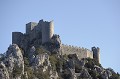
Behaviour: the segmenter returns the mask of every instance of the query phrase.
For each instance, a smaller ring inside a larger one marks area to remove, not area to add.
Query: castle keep
[[[52,37],[54,33],[54,28],[53,21],[48,22],[46,21],[40,20],[39,23],[31,22],[27,24],[26,25],[26,34],[23,35],[21,32],[13,32],[12,35],[12,43],[14,43],[18,44],[20,40],[20,38],[24,37],[25,35],[28,36],[29,36],[30,41],[31,41],[38,38],[42,38],[41,41],[42,43],[49,42]]]
[[[49,21],[46,21],[40,20],[38,23],[32,22],[27,23],[26,26],[26,33],[24,34],[20,32],[12,32],[12,43],[15,44],[19,45],[19,46],[25,50],[32,44],[43,45],[43,44],[55,41],[56,44],[57,42],[57,45],[60,49],[61,50],[61,54],[65,55],[66,53],[66,55],[71,54],[77,54],[77,55],[79,59],[84,58],[94,58],[99,61],[100,60],[99,53],[100,55],[99,50],[101,50],[97,47],[96,49],[96,47],[92,47],[92,49],[91,50],[84,48],[77,47],[73,46],[67,45],[62,44],[60,39],[59,36],[59,35],[54,34],[54,26],[53,21],[47,22]]]

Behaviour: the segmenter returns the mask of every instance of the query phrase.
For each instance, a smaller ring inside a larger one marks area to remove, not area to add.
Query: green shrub
[[[66,55],[63,55],[63,57],[66,61],[68,59],[68,55],[64,54]]]
[[[29,61],[27,57],[24,57],[24,65],[28,67],[29,67]]]
[[[49,58],[50,62],[52,66],[53,70],[57,70],[56,69],[57,58],[56,55],[50,55]]]
[[[13,73],[12,71],[13,75],[14,78],[18,76],[22,73],[22,67],[23,66],[19,67],[15,64],[15,65],[13,69]]]
[[[101,64],[99,62],[98,63],[96,59],[86,58],[85,60],[89,61],[85,63],[85,67],[93,69],[94,67],[94,65],[100,66],[101,68]]]
[[[41,68],[38,69],[34,71],[34,75],[39,79],[49,79],[49,75],[48,71],[42,72]]]
[[[115,73],[114,72],[110,78],[111,79],[120,79],[120,74],[116,73],[118,74]]]
[[[41,47],[37,47],[39,48],[36,48],[35,54],[38,55],[39,54],[48,53],[48,51]]]
[[[98,79],[96,78],[100,77],[99,73],[95,72],[97,71],[92,70],[88,70],[89,73],[93,79]]]
[[[32,69],[33,68],[27,67],[26,70],[28,75],[28,79],[34,79],[35,77],[34,73]]]
[[[80,73],[82,69],[82,67],[78,64],[76,62],[75,67],[75,73]]]
[[[72,77],[69,71],[65,69],[63,73],[64,73],[62,77],[64,78],[62,79],[70,79]]]
[[[5,58],[4,54],[0,54],[0,61],[3,61]]]
[[[57,59],[56,68],[57,72],[60,72],[61,67],[62,69],[63,64],[63,60],[59,59]]]
[[[65,61],[59,58],[55,55],[50,55],[49,58],[50,62],[52,66],[53,70],[57,70],[59,72],[63,65],[64,62]]]

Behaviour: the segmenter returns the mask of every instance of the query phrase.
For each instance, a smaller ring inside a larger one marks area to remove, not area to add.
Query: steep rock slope
[[[53,53],[56,51],[51,51],[47,50],[46,46],[31,46],[28,50],[27,52],[24,52],[22,48],[15,44],[13,44],[9,46],[7,51],[5,54],[1,54],[0,59],[0,79],[120,79],[120,75],[119,74],[114,72],[111,68],[106,69],[101,66],[97,61],[97,60],[88,58],[80,59],[82,60],[78,59],[78,58],[76,54],[62,55],[59,53]],[[57,50],[57,48],[54,49]],[[50,43],[49,45],[51,45]]]

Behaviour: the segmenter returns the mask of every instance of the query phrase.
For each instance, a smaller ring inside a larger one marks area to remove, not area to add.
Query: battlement
[[[81,47],[83,48],[75,46],[67,45],[62,44],[61,47],[63,56],[65,53],[66,55],[71,54],[77,54],[79,58],[80,59],[84,58],[88,58],[89,56],[89,58],[93,58],[93,52],[91,50]]]
[[[93,52],[91,50],[83,47],[74,46],[72,45],[62,44],[63,47],[72,48],[76,49],[77,50],[85,50],[91,52]]]

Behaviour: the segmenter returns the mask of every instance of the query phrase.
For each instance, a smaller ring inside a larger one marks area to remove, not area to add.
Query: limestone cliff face
[[[0,60],[0,79],[60,79],[82,79],[80,78],[87,79],[120,79],[120,75],[115,73],[112,69],[108,68],[108,69],[103,68],[95,59],[86,58],[80,59],[79,60],[78,55],[74,54],[64,55],[59,54],[61,53],[53,53],[47,50],[42,46],[37,46],[39,47],[33,46],[32,46],[28,49],[28,53],[30,54],[26,54],[26,52],[22,52],[24,51],[16,44],[13,44],[9,46],[7,51],[6,54],[1,55]]]
[[[16,77],[13,78],[19,79],[20,79],[22,74],[24,74],[24,62],[22,52],[18,46],[19,45],[14,44],[9,46],[4,59],[1,63],[1,67],[3,67],[4,71],[3,73],[2,70],[0,76],[1,74],[3,78],[5,75],[6,78],[4,79],[10,79],[8,78],[12,79],[13,77],[14,76]],[[19,75],[17,76],[13,75],[10,75],[14,73],[15,69],[18,69],[16,68],[20,69]],[[2,74],[5,73],[7,74]]]
[[[2,62],[0,62],[0,79],[9,79],[9,74],[7,69],[4,63]]]
[[[8,69],[9,67],[9,72],[12,72],[14,67],[15,66],[23,68],[22,69],[22,74],[24,74],[24,62],[22,52],[18,46],[19,45],[14,44],[12,45],[10,45],[7,52],[6,53],[6,57],[7,57],[5,61],[5,63],[9,66]]]

